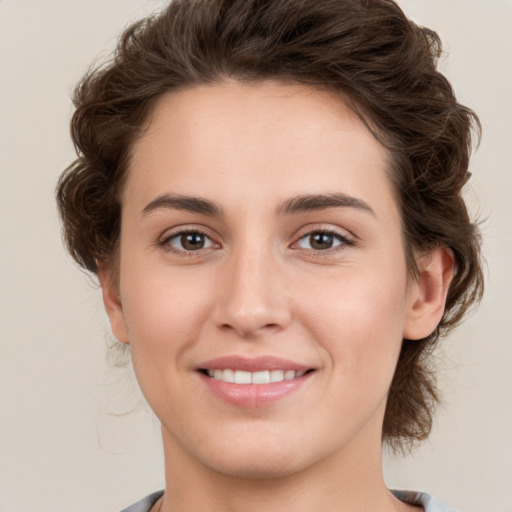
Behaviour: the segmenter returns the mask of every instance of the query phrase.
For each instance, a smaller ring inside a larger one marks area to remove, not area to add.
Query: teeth
[[[272,370],[268,373],[270,373],[270,382],[278,382],[284,380],[284,371],[282,370]]]
[[[225,381],[226,382],[234,383],[235,381],[235,373],[233,370],[227,369],[222,371],[221,370],[221,375],[220,379]]]
[[[240,384],[251,384],[252,381],[251,376],[252,378],[251,372],[236,370],[234,373],[234,379],[235,383]],[[224,372],[222,370],[222,377]]]
[[[260,372],[256,372],[252,373],[252,383],[255,384],[266,384],[270,382],[270,375],[269,371],[258,371]]]
[[[290,380],[294,378],[295,378],[295,371],[291,370],[287,370],[284,374],[284,379],[286,380]]]
[[[220,369],[211,370],[211,369],[206,371],[210,377],[219,380],[230,383],[245,384],[264,384],[278,382],[285,380],[289,380],[303,376],[306,372],[306,370],[295,371],[293,370],[276,370],[251,372],[239,370],[227,369],[222,370]]]

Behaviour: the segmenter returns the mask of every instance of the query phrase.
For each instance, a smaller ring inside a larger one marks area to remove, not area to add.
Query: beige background
[[[59,174],[74,156],[67,131],[71,110],[69,96],[73,85],[94,58],[111,50],[124,24],[162,6],[162,0],[0,0],[0,301],[0,512],[114,512],[163,485],[158,425],[144,406],[137,408],[139,397],[130,375],[123,370],[109,370],[104,356],[107,327],[98,292],[90,280],[76,269],[62,249],[52,191]],[[475,210],[488,218],[484,228],[489,272],[486,297],[478,313],[444,344],[439,354],[445,406],[440,412],[431,440],[408,459],[386,457],[386,473],[389,486],[428,490],[465,512],[512,512],[509,496],[512,485],[512,413],[511,256],[512,183],[511,162],[512,0],[400,0],[400,4],[413,19],[440,32],[449,57],[441,63],[462,99],[480,114],[484,128],[484,140],[473,161],[474,183],[468,194]],[[135,409],[131,415],[118,414]]]

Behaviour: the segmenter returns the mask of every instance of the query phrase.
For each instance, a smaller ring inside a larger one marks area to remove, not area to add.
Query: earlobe
[[[105,310],[109,318],[113,334],[120,341],[124,343],[129,343],[128,338],[123,309],[119,291],[119,285],[112,272],[104,262],[98,265],[98,276],[102,290],[102,294]]]
[[[418,261],[419,275],[411,287],[410,304],[403,335],[404,339],[417,340],[429,336],[437,327],[444,313],[447,293],[455,271],[455,264],[453,254],[447,247],[441,246],[420,257]]]

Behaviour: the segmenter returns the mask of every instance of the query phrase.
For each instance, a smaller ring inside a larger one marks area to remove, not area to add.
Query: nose
[[[277,260],[278,258],[268,250],[246,248],[235,253],[226,261],[223,271],[219,273],[219,288],[215,305],[214,320],[217,326],[224,330],[235,332],[240,336],[246,339],[255,338],[263,334],[280,331],[286,328],[291,321],[291,313],[289,295],[289,291],[285,285],[283,277],[283,269]]]

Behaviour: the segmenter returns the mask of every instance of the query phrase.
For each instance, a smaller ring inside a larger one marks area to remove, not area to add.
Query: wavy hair
[[[360,116],[391,155],[390,177],[394,185],[401,214],[405,250],[410,273],[416,273],[414,254],[441,245],[452,249],[457,271],[449,289],[445,312],[436,331],[423,340],[404,340],[389,394],[382,435],[395,449],[428,437],[438,396],[430,355],[438,339],[463,319],[468,309],[482,297],[483,279],[478,226],[471,221],[461,192],[470,175],[468,168],[474,131],[481,128],[476,114],[457,102],[449,81],[436,69],[442,49],[438,34],[409,21],[395,2],[386,0],[175,0],[162,12],[133,24],[123,33],[112,60],[88,72],[75,90],[72,135],[78,157],[62,174],[56,191],[66,245],[77,263],[96,274],[99,262],[116,262],[121,208],[118,199],[130,157],[130,151],[157,99],[167,92],[200,84],[212,84],[229,78],[243,81],[273,80],[311,85],[336,93]]]

